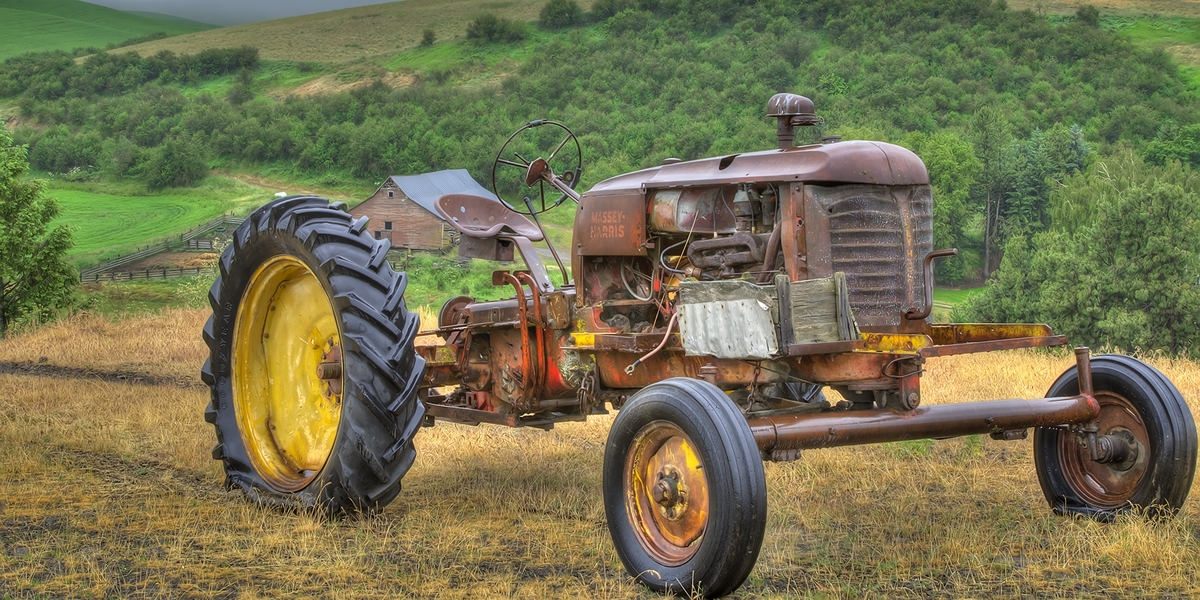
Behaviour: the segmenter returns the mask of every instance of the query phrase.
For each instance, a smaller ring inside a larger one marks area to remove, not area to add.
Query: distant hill
[[[125,11],[129,14],[145,17],[152,20],[195,27],[201,29],[210,29],[217,28],[218,25],[197,21],[178,16],[154,12],[144,11]]]
[[[176,35],[201,31],[212,27],[198,23],[174,22],[126,13],[76,0],[0,0],[0,59],[31,51],[68,50],[78,47],[101,47],[158,32]]]
[[[406,0],[227,27],[131,46],[139,55],[148,56],[165,49],[180,53],[193,54],[208,48],[222,48],[248,45],[258,47],[262,59],[339,63],[370,56],[389,55],[416,47],[425,28],[433,29],[439,41],[464,37],[467,24],[477,16],[488,12],[523,21],[534,21],[547,0],[511,0],[496,2],[480,2],[476,0]],[[581,0],[579,5],[589,10],[595,0]]]

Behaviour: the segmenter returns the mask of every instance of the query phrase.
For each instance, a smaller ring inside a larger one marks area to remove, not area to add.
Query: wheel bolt
[[[340,363],[336,362],[325,362],[317,364],[317,375],[319,379],[336,379],[342,377],[342,367]]]
[[[679,498],[678,481],[676,476],[672,475],[665,475],[660,473],[657,482],[651,489],[651,496],[655,502],[664,507],[671,507],[678,503]]]

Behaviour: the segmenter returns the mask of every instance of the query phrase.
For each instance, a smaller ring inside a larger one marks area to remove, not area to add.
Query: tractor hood
[[[921,185],[930,183],[928,173],[923,163],[913,152],[894,144],[866,141],[847,141],[833,143],[715,157],[654,167],[614,177],[598,183],[588,193],[698,186],[749,182],[786,181],[888,185]]]

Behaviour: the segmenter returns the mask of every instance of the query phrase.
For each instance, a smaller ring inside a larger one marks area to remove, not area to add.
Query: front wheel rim
[[[643,427],[633,439],[624,469],[626,510],[631,526],[642,549],[655,561],[665,566],[679,566],[691,559],[701,546],[709,515],[709,486],[703,463],[691,438],[674,424],[666,421],[654,421]]]
[[[1123,396],[1110,391],[1097,391],[1095,395],[1101,409],[1096,421],[1100,435],[1129,431],[1135,441],[1138,456],[1130,465],[1117,467],[1092,460],[1089,449],[1080,444],[1076,435],[1063,432],[1059,434],[1059,451],[1063,473],[1071,489],[1090,506],[1105,509],[1118,509],[1130,505],[1150,464],[1149,435],[1144,421],[1132,402]]]
[[[313,271],[297,258],[280,254],[264,262],[251,277],[238,308],[232,347],[232,390],[239,431],[254,469],[272,488],[290,493],[304,488],[318,475],[332,453],[341,417],[342,383],[341,341],[337,321],[327,293]]]

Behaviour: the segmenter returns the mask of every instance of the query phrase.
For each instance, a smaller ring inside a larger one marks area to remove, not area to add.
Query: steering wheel
[[[533,183],[526,183],[531,164],[548,165],[557,176],[573,190],[577,186],[582,170],[582,157],[580,144],[572,131],[563,124],[553,121],[539,119],[528,123],[510,135],[495,157],[492,172],[492,189],[501,202],[519,213],[532,216],[554,208],[563,203],[569,196],[562,194],[555,200],[546,200],[547,181],[537,177],[539,191],[536,198],[525,197],[525,202],[513,203],[504,199],[499,188],[497,174],[503,169],[518,177],[520,182],[532,188]],[[548,137],[544,135],[520,135],[543,126],[560,129],[565,135],[544,160],[539,149],[549,147],[540,145],[545,139],[529,139]],[[550,186],[552,196],[557,190]],[[522,152],[534,158],[527,159]]]

